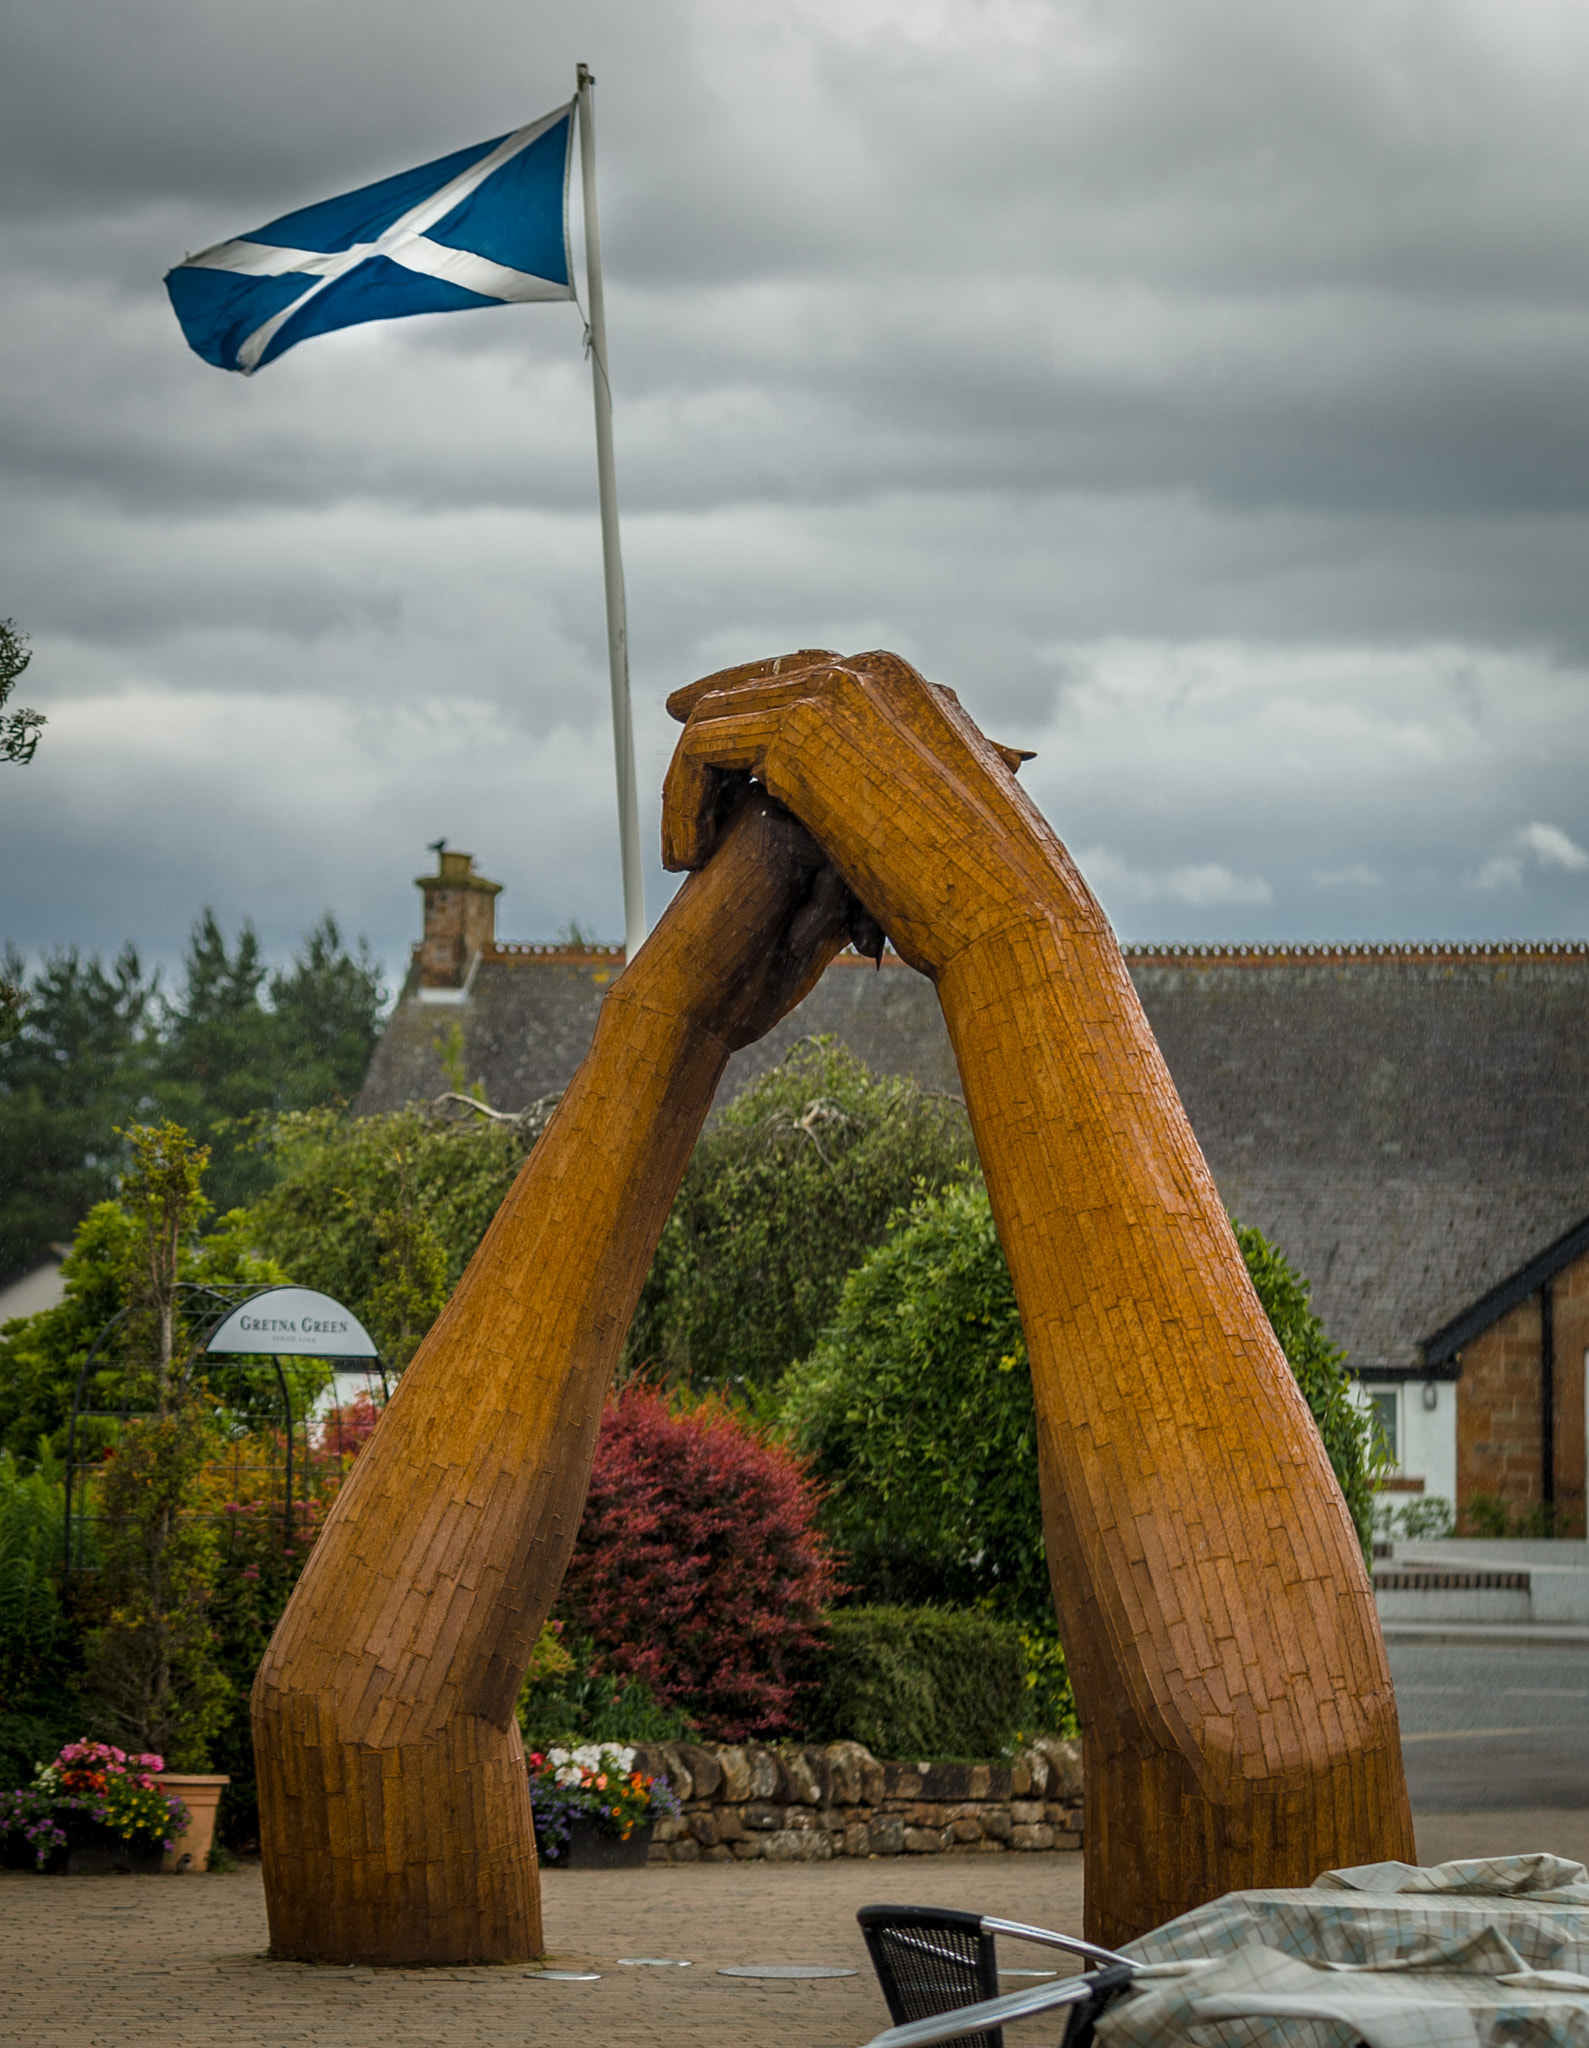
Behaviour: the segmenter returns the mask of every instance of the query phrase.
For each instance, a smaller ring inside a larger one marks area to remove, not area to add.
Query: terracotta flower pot
[[[206,1871],[214,1839],[220,1794],[230,1780],[226,1774],[186,1774],[167,1771],[161,1774],[157,1782],[162,1790],[173,1793],[182,1800],[189,1813],[189,1824],[181,1835],[174,1837],[175,1848],[164,1853],[160,1869],[175,1874]]]

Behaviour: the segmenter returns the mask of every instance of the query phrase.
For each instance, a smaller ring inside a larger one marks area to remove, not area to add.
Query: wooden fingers
[[[742,684],[767,678],[789,677],[800,671],[831,665],[842,659],[830,650],[808,649],[785,655],[767,658],[719,671],[675,690],[665,701],[669,714],[681,723],[687,721],[701,698],[716,691],[733,689]]]
[[[784,714],[793,703],[811,693],[803,681],[711,692],[700,699],[677,746],[664,783],[662,860],[664,868],[675,873],[703,868],[717,845],[724,778],[737,773],[764,779],[767,751],[779,735]]]

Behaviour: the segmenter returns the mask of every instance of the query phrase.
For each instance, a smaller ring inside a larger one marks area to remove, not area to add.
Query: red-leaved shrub
[[[632,1382],[605,1410],[588,1498],[560,1600],[576,1627],[592,1636],[612,1670],[642,1677],[663,1704],[681,1706],[706,1735],[731,1741],[793,1729],[798,1665],[819,1644],[822,1610],[840,1589],[826,1540],[815,1524],[819,1489],[795,1454],[760,1437],[726,1406],[714,1401],[677,1413],[656,1389]]]

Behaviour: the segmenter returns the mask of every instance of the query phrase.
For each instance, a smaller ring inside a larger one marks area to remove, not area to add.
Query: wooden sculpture
[[[559,1586],[583,1505],[603,1402],[662,1225],[731,1050],[756,1038],[804,994],[842,943],[854,909],[825,857],[776,805],[751,791],[734,802],[712,861],[688,882],[603,1004],[593,1047],[339,1495],[255,1679],[253,1716],[271,1952],[303,1960],[385,1963],[499,1961],[536,1956],[543,1947],[527,1777],[513,1709],[536,1635]]]
[[[1234,1886],[1307,1883],[1323,1867],[1414,1855],[1391,1687],[1362,1556],[1310,1417],[1251,1289],[1215,1190],[1103,916],[1058,840],[1014,782],[1015,755],[986,741],[956,703],[894,656],[804,653],[707,678],[671,700],[686,728],[667,781],[663,844],[668,865],[692,871],[654,934],[606,999],[593,1048],[339,1497],[255,1681],[254,1720],[272,1950],[287,1957],[384,1963],[509,1960],[541,1948],[533,1837],[513,1706],[536,1634],[559,1584],[584,1498],[602,1402],[657,1236],[730,1051],[762,1033],[811,986],[848,931],[867,951],[888,938],[938,986],[1025,1327],[1036,1395],[1049,1567],[1086,1732],[1087,1929],[1113,1944]]]
[[[797,657],[709,678],[669,700],[687,725],[667,781],[663,848],[668,866],[693,870],[711,855],[722,792],[747,773],[803,822],[905,959],[936,983],[1027,1337],[1038,1417],[1045,1534],[1054,1597],[1084,1726],[1086,1902],[1088,1936],[1113,1946],[1231,1888],[1306,1884],[1327,1867],[1415,1856],[1392,1687],[1362,1552],[1309,1413],[1250,1285],[1223,1207],[1103,914],[1059,840],[1015,782],[1012,754],[987,742],[957,703],[895,656]]]

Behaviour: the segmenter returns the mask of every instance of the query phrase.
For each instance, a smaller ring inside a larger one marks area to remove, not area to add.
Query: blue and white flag
[[[164,281],[189,346],[215,366],[249,374],[310,336],[373,320],[573,297],[566,203],[575,101],[520,130],[279,218],[249,234],[186,258]]]

